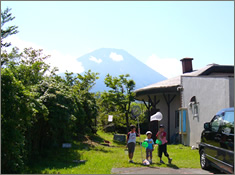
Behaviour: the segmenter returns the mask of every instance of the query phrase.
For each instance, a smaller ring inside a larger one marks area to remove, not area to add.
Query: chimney
[[[181,62],[182,60],[182,64],[183,74],[186,73],[192,72],[193,71],[192,62],[193,58],[189,58],[187,57],[180,60]]]

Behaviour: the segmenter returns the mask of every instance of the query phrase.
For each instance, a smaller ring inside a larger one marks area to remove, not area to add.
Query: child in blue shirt
[[[151,139],[152,135],[152,132],[151,131],[147,131],[146,133],[147,137],[145,140],[147,143],[148,141],[148,147],[146,149],[146,158],[151,164],[152,162],[152,151],[154,151],[154,142],[152,138]]]

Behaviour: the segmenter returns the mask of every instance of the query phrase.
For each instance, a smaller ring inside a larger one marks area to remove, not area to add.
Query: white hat
[[[153,133],[151,131],[147,131],[146,134],[146,135],[151,134]]]

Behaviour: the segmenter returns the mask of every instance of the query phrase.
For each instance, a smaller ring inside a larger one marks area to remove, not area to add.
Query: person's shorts
[[[133,142],[129,142],[131,143],[128,143],[127,147],[128,145],[128,152],[130,153],[134,153],[135,149],[135,143]]]

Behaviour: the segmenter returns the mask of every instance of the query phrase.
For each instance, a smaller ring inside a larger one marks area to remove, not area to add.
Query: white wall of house
[[[234,78],[232,77],[186,77],[182,76],[182,84],[183,88],[182,95],[182,107],[187,108],[187,120],[188,118],[187,127],[187,135],[183,136],[182,138],[183,143],[190,146],[199,146],[196,144],[200,142],[201,132],[203,131],[204,123],[209,122],[218,111],[224,108],[228,108],[234,105]],[[198,109],[198,117],[194,117],[190,105],[189,107],[190,100],[193,96],[197,96],[196,97],[197,102],[199,102]]]
[[[234,86],[234,77],[229,77],[229,87],[230,91],[229,89],[230,103],[230,107],[234,107],[234,89],[235,91]]]

